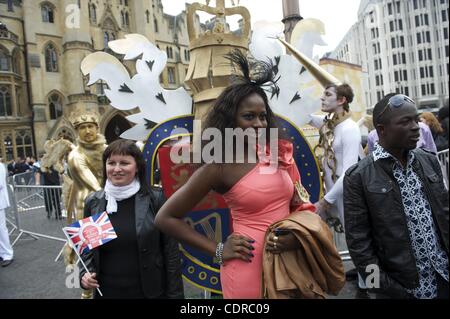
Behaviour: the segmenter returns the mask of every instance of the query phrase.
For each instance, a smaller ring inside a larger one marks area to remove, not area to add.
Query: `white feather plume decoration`
[[[129,116],[128,120],[136,125],[122,134],[121,138],[143,141],[147,138],[153,124],[164,122],[173,117],[191,114],[193,101],[183,86],[175,90],[165,90],[159,82],[159,78],[167,64],[167,55],[142,35],[136,34],[127,34],[125,38],[109,42],[109,46],[113,52],[123,55],[123,60],[136,60],[136,74],[132,77],[122,63],[113,55],[103,52],[97,52],[89,55],[82,61],[81,68],[83,74],[89,76],[88,85],[92,85],[102,79],[109,87],[104,93],[111,102],[111,106],[119,110],[131,110],[138,107],[140,112]],[[269,94],[270,105],[275,113],[290,120],[300,128],[309,122],[309,114],[319,111],[320,105],[320,93],[315,85],[314,80],[296,59],[286,54],[284,49],[276,39],[281,34],[279,25],[263,22],[255,24],[252,36],[252,40],[249,47],[252,55],[259,60],[271,61],[277,68],[279,93]],[[304,19],[298,23],[293,33],[293,43],[297,48],[311,57],[314,45],[323,45],[320,35],[324,34],[323,25],[320,21],[313,19]]]
[[[320,110],[320,87],[315,80],[297,60],[290,55],[285,54],[284,48],[277,39],[282,35],[282,30],[279,24],[263,22],[257,22],[254,25],[250,47],[251,54],[258,60],[272,61],[277,67],[279,79],[277,84],[280,89],[279,95],[268,96],[272,110],[277,114],[290,120],[298,127],[302,127],[306,125],[310,119],[309,115]],[[296,26],[293,31],[291,42],[298,50],[312,58],[313,49],[315,45],[323,45],[324,42],[321,37],[324,33],[324,28],[323,23],[315,19],[303,19]]]
[[[110,89],[105,89],[105,94],[111,102],[111,106],[119,110],[130,110],[138,107],[140,112],[127,117],[130,122],[137,123],[134,127],[124,132],[121,136],[123,138],[142,141],[146,139],[150,129],[149,123],[160,123],[177,116],[190,114],[192,109],[192,99],[183,87],[173,90],[165,90],[159,82],[159,77],[167,62],[167,55],[142,35],[136,34],[128,34],[122,39],[109,42],[109,46],[115,53],[124,55],[124,60],[136,60],[136,73],[132,78],[122,63],[115,56],[102,52],[92,53],[82,61],[81,68],[84,75],[89,75],[89,86],[100,80],[105,81]]]

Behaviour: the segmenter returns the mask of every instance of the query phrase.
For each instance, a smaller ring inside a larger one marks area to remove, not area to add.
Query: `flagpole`
[[[76,253],[84,268],[89,275],[91,275],[91,274],[80,255],[78,251],[71,243],[71,241],[68,235],[64,229],[63,230],[63,231],[67,239],[69,244],[75,252]],[[100,289],[98,287],[96,288],[101,297],[103,297],[103,295]]]

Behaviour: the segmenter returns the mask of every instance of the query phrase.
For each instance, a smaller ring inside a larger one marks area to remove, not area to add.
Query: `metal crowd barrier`
[[[15,223],[16,219],[14,206],[11,204],[13,203],[14,191],[13,186],[9,184],[7,184],[7,188],[10,205],[10,207],[6,208],[5,211],[6,223],[10,225],[9,236],[10,236],[18,229],[16,224]]]
[[[66,239],[61,229],[66,226],[65,217],[66,219],[66,211],[62,199],[62,186],[28,185],[10,185],[13,191],[12,200],[10,204],[14,214],[15,224],[16,229],[19,233],[12,244],[13,246],[21,239],[23,235],[27,235],[37,240],[40,237],[62,242],[66,244]],[[55,262],[59,259],[63,251],[64,246],[56,257]]]
[[[438,157],[445,182],[448,188],[449,184],[449,149],[447,149],[439,152],[438,153]]]
[[[340,233],[336,232],[332,227],[331,232],[332,232],[335,245],[341,257],[342,261],[350,261],[351,259],[348,249],[345,236],[345,233]]]
[[[22,173],[13,175],[12,178],[12,184],[15,185],[34,185],[35,183],[35,173],[31,171],[29,171]]]
[[[62,199],[62,186],[26,185],[8,185],[10,196],[10,203],[9,214],[7,220],[12,226],[10,234],[18,230],[18,235],[12,243],[13,246],[26,235],[37,241],[40,237],[61,242],[63,245],[54,261],[57,262],[63,252],[66,243],[66,239],[63,234],[61,229],[66,226],[66,211]],[[343,261],[351,260],[346,244],[345,235],[337,232],[331,228],[336,246],[340,254]],[[208,290],[203,290],[202,297],[206,299],[211,299],[211,294]]]

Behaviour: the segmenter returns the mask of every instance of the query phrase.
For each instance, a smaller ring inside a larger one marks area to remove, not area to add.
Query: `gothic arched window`
[[[10,58],[7,53],[0,48],[0,71],[9,71],[10,69]]]
[[[103,37],[104,50],[108,50],[108,42],[116,39],[116,35],[118,30],[118,28],[115,24],[112,19],[108,17],[104,21],[102,25]]]
[[[43,22],[54,23],[54,11],[53,7],[49,4],[46,3],[41,5],[41,10],[42,20]]]
[[[3,143],[5,148],[6,160],[12,160],[14,157],[14,146],[12,136],[12,132],[5,133],[3,133]]]
[[[16,138],[15,137],[17,156],[19,157],[23,157],[32,156],[33,154],[33,148],[31,134],[31,130],[25,129],[20,129],[15,132]]]
[[[53,44],[48,44],[45,49],[45,55],[46,71],[49,72],[58,72],[58,61],[57,52]]]
[[[57,94],[53,94],[48,98],[49,106],[50,119],[54,120],[62,116],[63,115],[62,104],[62,98]]]
[[[129,13],[127,11],[125,14],[125,22],[127,27],[131,26],[130,25]]]
[[[121,11],[121,23],[122,27],[126,26],[125,13],[124,11]]]
[[[172,48],[168,46],[167,48],[166,46],[166,50],[167,56],[170,60],[171,59],[173,58],[173,50]]]
[[[155,16],[153,22],[154,20],[154,26],[155,32],[158,32],[158,22]]]
[[[90,22],[93,23],[97,23],[96,8],[95,4],[90,4],[89,7],[89,14]]]
[[[11,94],[9,88],[5,86],[0,86],[0,117],[8,116],[12,116],[12,107]]]
[[[20,53],[17,51],[15,51],[12,56],[12,69],[14,73],[19,74],[21,73],[20,64]]]

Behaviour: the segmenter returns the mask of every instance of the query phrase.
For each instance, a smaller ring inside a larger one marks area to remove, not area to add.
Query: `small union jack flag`
[[[106,212],[105,212],[80,220],[68,226],[63,228],[63,230],[75,250],[76,248],[79,254],[87,252],[112,240],[118,238]]]

